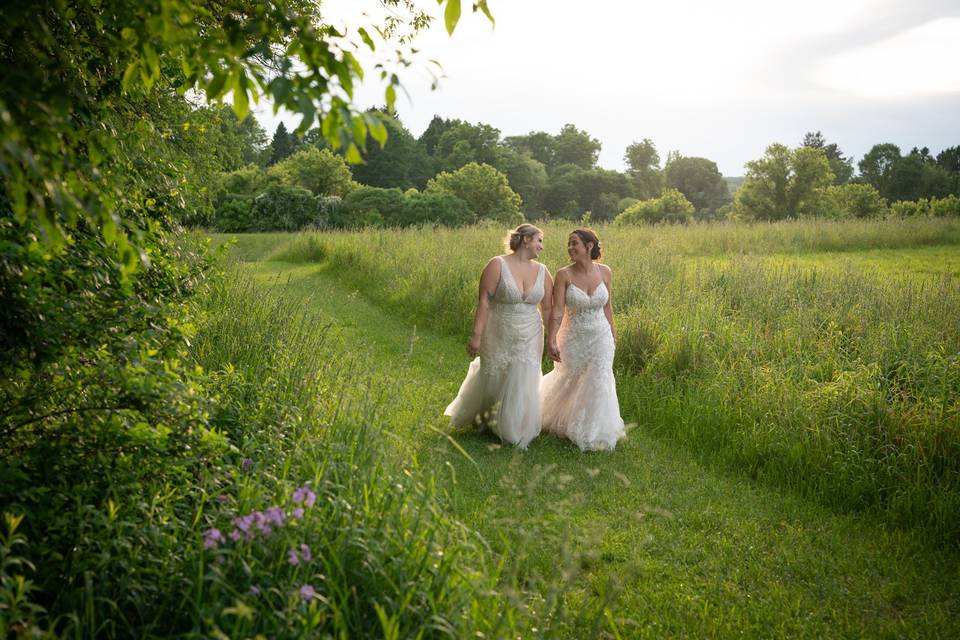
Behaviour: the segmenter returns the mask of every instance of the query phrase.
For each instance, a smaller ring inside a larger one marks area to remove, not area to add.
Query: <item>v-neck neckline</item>
[[[520,283],[518,283],[505,257],[500,256],[502,267],[506,269],[513,284],[517,291],[521,293],[521,301],[526,302],[529,295],[537,285],[540,275],[539,270],[537,277],[531,286],[530,291],[524,292],[522,288],[522,278]]]

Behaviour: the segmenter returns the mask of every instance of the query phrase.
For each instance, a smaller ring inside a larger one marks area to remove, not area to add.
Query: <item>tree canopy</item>
[[[816,204],[824,189],[832,184],[833,178],[828,159],[822,150],[809,147],[802,147],[792,150],[783,144],[774,144],[769,146],[762,158],[746,163],[747,172],[744,183],[737,192],[734,203],[734,214],[747,219],[766,220],[779,220],[817,214]]]

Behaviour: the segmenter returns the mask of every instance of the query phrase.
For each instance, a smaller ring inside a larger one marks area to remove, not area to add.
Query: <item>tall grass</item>
[[[614,276],[615,307],[620,337],[617,359],[621,398],[628,417],[712,460],[778,485],[787,486],[841,510],[872,509],[896,525],[920,527],[951,541],[960,538],[960,316],[960,282],[948,276],[890,275],[891,268],[856,267],[844,260],[805,266],[792,257],[807,253],[960,244],[960,223],[937,220],[800,223],[599,229]],[[368,297],[415,322],[455,334],[469,333],[479,271],[488,257],[500,251],[501,229],[478,228],[462,230],[429,229],[300,235],[273,253],[274,260],[327,262]],[[545,262],[553,271],[566,262],[563,247],[570,225],[547,224]]]
[[[409,459],[398,465],[385,453],[382,433],[384,398],[403,396],[389,388],[403,378],[383,379],[367,367],[364,354],[347,352],[335,328],[283,293],[282,282],[267,288],[231,276],[208,297],[208,316],[194,351],[198,363],[223,377],[222,413],[216,420],[249,463],[224,481],[220,500],[212,500],[200,518],[199,530],[226,532],[236,527],[235,518],[279,508],[284,520],[271,534],[224,540],[196,557],[197,579],[189,599],[195,627],[205,635],[297,637],[527,637],[534,628],[546,636],[563,635],[570,625],[598,625],[602,611],[565,612],[561,595],[567,582],[542,574],[524,554],[504,551],[523,546],[522,536],[551,541],[568,559],[553,568],[572,578],[578,571],[570,533],[560,524],[505,528],[514,539],[505,545],[493,545],[446,514],[443,485]],[[513,510],[491,509],[490,518],[506,523]],[[310,492],[317,497],[310,507],[305,499]],[[296,508],[305,508],[301,518],[294,516]],[[317,593],[307,602],[303,593]]]

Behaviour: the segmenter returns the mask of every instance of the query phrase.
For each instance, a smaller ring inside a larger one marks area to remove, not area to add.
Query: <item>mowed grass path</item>
[[[642,416],[624,415],[635,426],[613,454],[583,454],[570,444],[548,436],[538,438],[525,453],[497,445],[495,439],[469,431],[448,432],[442,410],[456,392],[469,363],[461,341],[401,322],[374,305],[325,265],[296,265],[280,262],[254,262],[266,253],[248,245],[233,250],[248,260],[243,269],[264,287],[282,287],[284,295],[307,299],[307,306],[341,326],[347,344],[368,355],[380,382],[382,408],[389,413],[398,470],[413,457],[447,486],[450,510],[462,521],[479,531],[491,545],[530,556],[553,585],[568,580],[567,606],[607,606],[626,637],[960,637],[960,564],[955,554],[929,544],[913,533],[891,530],[868,518],[835,514],[798,497],[762,486],[728,471],[706,467],[665,441],[651,438]],[[596,630],[582,629],[576,635],[589,638]]]

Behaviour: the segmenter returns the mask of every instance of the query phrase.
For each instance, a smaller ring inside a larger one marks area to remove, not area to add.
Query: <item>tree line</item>
[[[517,220],[555,218],[631,223],[681,222],[723,220],[776,220],[812,216],[831,218],[954,213],[960,188],[960,146],[948,148],[933,158],[926,147],[903,155],[895,144],[876,144],[857,166],[819,131],[807,133],[797,148],[771,144],[762,158],[749,162],[740,189],[733,195],[714,161],[670,151],[663,164],[654,142],[648,138],[631,143],[624,152],[625,172],[597,167],[601,142],[570,123],[555,134],[539,131],[504,138],[494,126],[435,116],[420,137],[413,136],[397,114],[387,115],[382,109],[370,111],[383,118],[389,135],[384,145],[369,144],[362,163],[350,165],[315,131],[297,137],[280,122],[268,144],[266,133],[249,117],[243,130],[258,132],[245,140],[244,156],[256,161],[221,177],[206,224],[225,231],[298,229],[308,225],[342,227],[433,223],[457,226],[487,219],[510,225]]]

